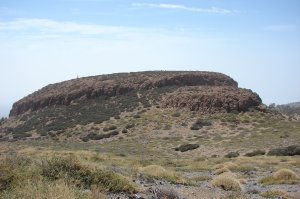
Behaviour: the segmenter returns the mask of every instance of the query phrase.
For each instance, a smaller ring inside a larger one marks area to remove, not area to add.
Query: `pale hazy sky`
[[[129,0],[0,0],[0,67],[1,71],[0,84],[0,116],[7,116],[9,110],[14,102],[48,84],[83,76],[120,72],[152,70],[198,70],[222,72],[232,77],[239,82],[240,87],[249,88],[258,93],[266,104],[273,102],[281,104],[300,100],[300,1],[294,0],[176,0],[133,1]]]

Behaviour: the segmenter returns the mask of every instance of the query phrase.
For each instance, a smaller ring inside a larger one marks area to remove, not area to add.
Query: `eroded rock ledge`
[[[28,111],[33,111],[41,109],[47,106],[60,105],[69,105],[74,100],[85,100],[97,97],[98,96],[112,96],[121,95],[129,92],[135,90],[143,89],[147,90],[167,86],[210,86],[221,87],[225,86],[237,89],[238,83],[231,78],[221,73],[193,71],[186,72],[180,71],[154,71],[150,72],[122,73],[108,75],[104,75],[80,78],[49,85],[33,93],[14,103],[13,107],[10,113],[10,116],[16,116],[24,113]],[[175,102],[168,101],[165,106],[174,106]],[[187,96],[182,97],[187,100],[187,105],[192,101]],[[219,101],[211,103],[218,105]],[[225,100],[224,103],[228,101]]]

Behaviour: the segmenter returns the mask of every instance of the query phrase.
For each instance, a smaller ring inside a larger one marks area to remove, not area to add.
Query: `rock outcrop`
[[[257,94],[252,92],[251,90],[225,86],[221,87],[211,86],[200,86],[196,87],[184,87],[177,90],[176,92],[168,94],[163,98],[162,103],[162,107],[167,108],[187,108],[192,111],[199,111],[203,113],[231,112],[236,112],[247,111],[252,108],[258,107],[262,103],[260,98]]]
[[[10,113],[10,116],[16,116],[24,113],[28,111],[35,111],[48,106],[61,105],[69,105],[75,100],[85,100],[101,96],[106,96],[110,97],[124,94],[134,90],[148,90],[168,86],[177,86],[181,87],[186,86],[205,86],[220,87],[218,90],[222,91],[224,85],[231,92],[226,95],[222,95],[219,97],[226,97],[234,94],[235,91],[239,91],[237,82],[228,76],[220,73],[192,71],[187,72],[179,71],[174,72],[168,71],[153,71],[151,72],[121,73],[116,74],[95,76],[75,79],[59,83],[49,85],[31,94],[15,103]],[[177,98],[182,98],[180,103],[173,100],[164,100],[165,107],[176,107],[177,105],[182,106],[184,98],[186,100],[186,104],[188,107],[193,106],[197,107],[191,109],[197,110],[201,103],[190,105],[193,100],[189,98],[186,94],[182,93],[182,97],[177,95]],[[211,102],[215,96],[209,95],[203,98],[206,104],[210,103],[209,106],[219,106],[219,104],[225,104],[234,101],[235,105],[228,105],[229,107],[236,106],[236,101],[231,98],[233,100],[217,100],[217,102]],[[255,97],[248,100],[237,100],[238,102],[239,109],[244,109],[245,105],[247,107],[249,103],[254,105],[260,102],[259,97]],[[252,96],[250,91],[245,91],[240,94],[234,95],[236,97],[242,97],[245,93],[244,99],[248,96]],[[200,97],[198,101],[202,99]],[[254,102],[251,101],[253,98]]]

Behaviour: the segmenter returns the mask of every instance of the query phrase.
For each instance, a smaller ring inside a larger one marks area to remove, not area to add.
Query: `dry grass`
[[[214,173],[217,175],[219,175],[226,172],[230,172],[231,171],[227,168],[225,167],[221,167],[223,168],[217,169]]]
[[[278,190],[272,190],[268,191],[260,193],[260,197],[261,196],[265,198],[274,198],[289,199],[293,199],[292,197],[285,192]]]
[[[299,183],[299,179],[295,172],[289,169],[281,169],[277,171],[271,176],[270,176],[263,178],[260,182],[265,185],[278,184],[297,184]]]
[[[278,170],[278,171],[274,173],[273,177],[275,178],[273,179],[282,180],[286,180],[297,179],[298,177],[296,173],[291,170],[287,169],[282,169]]]
[[[141,167],[138,169],[141,175],[142,174],[148,180],[158,179],[159,180],[166,180],[170,182],[175,183],[185,184],[186,182],[178,173],[166,169],[161,166],[157,165],[149,165],[145,167]]]
[[[63,180],[52,182],[40,180],[41,181],[32,181],[28,180],[26,181],[21,183],[16,186],[12,189],[4,192],[1,194],[1,198],[4,199],[21,199],[19,198],[26,199],[92,199],[92,197],[90,193],[84,193],[83,191],[76,188],[72,186],[67,185]],[[98,198],[101,199],[105,199],[103,198]]]
[[[227,172],[220,175],[219,175],[212,180],[212,184],[217,187],[219,187],[227,191],[241,191],[242,188],[240,183],[235,177],[235,175],[230,172]]]
[[[88,164],[84,165],[74,156],[66,158],[62,153],[61,156],[55,156],[51,158],[25,157],[15,156],[4,158],[1,157],[0,168],[0,198],[8,199],[9,198],[30,198],[34,199],[43,198],[57,199],[64,198],[89,198],[100,199],[105,198],[101,192],[124,192],[131,193],[137,190],[136,185],[131,182],[128,178],[114,172],[93,167]],[[92,191],[85,192],[81,189],[91,190]]]
[[[232,162],[224,162],[226,163],[216,165],[214,168],[217,169],[225,168],[231,171],[232,171],[238,167],[238,165]]]

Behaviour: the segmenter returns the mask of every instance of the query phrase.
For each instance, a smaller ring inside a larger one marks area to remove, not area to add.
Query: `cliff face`
[[[70,105],[75,100],[82,101],[95,98],[99,96],[106,96],[110,97],[115,96],[122,95],[134,90],[149,90],[169,86],[177,86],[181,87],[188,86],[205,86],[218,87],[220,92],[226,86],[230,91],[229,95],[233,94],[236,91],[238,91],[238,83],[231,78],[221,73],[192,71],[186,72],[166,72],[158,71],[156,72],[118,73],[120,74],[105,75],[81,78],[71,80],[59,83],[49,85],[14,103],[14,104],[9,116],[16,116],[24,113],[28,111],[35,111],[48,106],[61,105]],[[163,101],[164,107],[174,107],[183,106],[184,102],[182,100],[186,100],[187,107],[199,105],[191,105],[193,101],[182,92],[182,99],[179,95],[177,100],[172,100],[173,96],[169,96],[169,100]],[[248,95],[248,97],[252,96],[255,103],[246,103],[247,105],[256,105],[262,102],[259,97],[254,95]],[[219,96],[216,94],[210,95],[209,100]],[[222,100],[222,104],[231,102]],[[224,94],[219,97],[226,97]],[[240,94],[235,96],[239,98]],[[209,106],[214,106],[213,104]]]
[[[163,108],[187,108],[192,111],[199,111],[203,113],[231,112],[235,112],[248,111],[248,109],[253,107],[257,107],[261,104],[261,100],[259,96],[251,91],[251,90],[234,87],[229,87],[225,86],[221,87],[207,86],[202,87],[189,87],[178,89],[178,91],[173,93],[168,94],[163,98],[162,103]]]

